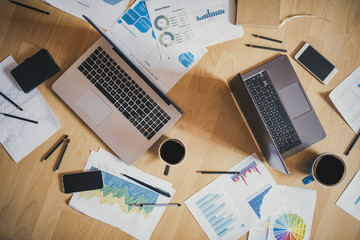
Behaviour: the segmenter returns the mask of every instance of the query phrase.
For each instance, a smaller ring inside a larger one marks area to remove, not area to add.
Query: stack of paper
[[[35,89],[28,93],[24,93],[10,73],[11,70],[15,68],[17,64],[13,58],[10,56],[0,63],[0,91],[17,104],[23,108],[23,112],[19,110],[8,101],[0,96],[0,111],[9,114],[33,120],[39,122],[37,124],[8,117],[0,116],[0,141],[13,160],[17,162],[21,160],[56,132],[60,128],[60,124],[56,117],[44,99],[39,91]]]
[[[104,188],[100,190],[87,191],[73,194],[69,205],[75,209],[89,216],[118,228],[138,239],[149,239],[166,208],[162,207],[144,207],[132,206],[131,203],[169,203],[171,199],[159,194],[132,181],[121,175],[125,174],[153,186],[168,192],[173,196],[175,192],[170,183],[152,176],[132,166],[127,165],[118,158],[114,156],[102,149],[97,152],[92,151],[84,170],[85,171],[98,169],[103,171],[104,184]]]

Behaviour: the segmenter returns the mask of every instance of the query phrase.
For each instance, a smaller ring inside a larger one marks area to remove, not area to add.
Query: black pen
[[[52,150],[43,158],[42,162],[44,162],[49,156],[50,158],[50,155],[63,143],[66,139],[67,141],[68,135],[65,135]]]
[[[252,34],[254,37],[259,38],[266,40],[267,40],[279,43],[283,43],[283,41],[267,37],[258,35],[256,34]]]
[[[60,158],[56,168],[55,171],[56,172],[57,172],[59,168],[65,153],[67,149],[68,145],[70,141],[70,139],[67,139],[67,141],[63,151]]]
[[[283,49],[273,48],[261,46],[249,44],[244,44],[248,47],[253,48],[257,48],[261,49],[270,50],[282,52],[287,52],[287,50]]]
[[[39,12],[49,15],[50,13],[44,10],[39,9],[25,4],[21,3],[11,0],[8,1],[10,2],[17,5],[33,10]]]
[[[178,207],[182,205],[178,203],[167,203],[169,204],[161,203],[142,203],[144,204],[140,203],[132,203],[134,204],[130,204],[128,205],[143,207]]]
[[[0,113],[2,115],[13,118],[29,122],[36,124],[38,124],[38,121],[36,121],[20,117],[12,115],[5,113]]]
[[[170,193],[167,192],[163,190],[152,186],[139,180],[129,176],[125,174],[121,174],[124,176],[140,184],[141,185],[142,185],[160,194],[170,198],[171,197]]]
[[[239,172],[233,171],[197,171],[197,173],[206,174],[239,174]]]
[[[0,91],[0,95],[2,96],[11,103],[15,106],[20,110],[23,111],[23,109],[9,98]]]
[[[359,132],[356,137],[351,144],[345,153],[346,156],[348,156],[348,154],[349,154],[351,150],[354,146],[360,137],[360,132]]]

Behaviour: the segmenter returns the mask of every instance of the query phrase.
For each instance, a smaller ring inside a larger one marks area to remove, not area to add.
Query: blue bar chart
[[[224,196],[220,194],[208,193],[196,202],[196,205],[207,220],[213,229],[219,237],[223,237],[227,234],[234,229],[234,223],[236,219],[231,212],[227,209],[225,205]]]
[[[218,6],[213,6],[213,7],[200,10],[195,13],[197,22],[198,21],[204,21],[221,15],[225,14],[225,9],[223,5],[216,5]]]

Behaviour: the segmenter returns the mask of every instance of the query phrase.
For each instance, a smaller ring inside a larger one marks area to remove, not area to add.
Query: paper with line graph
[[[354,71],[333,90],[330,94],[330,98],[338,110],[345,120],[355,133],[359,133],[360,129],[360,67],[359,67]]]
[[[9,114],[37,121],[39,122],[36,124],[7,117],[0,115],[0,141],[8,153],[15,162],[18,162],[30,153],[50,137],[61,127],[60,123],[50,108],[41,94],[36,88],[28,93],[24,93],[23,91],[10,73],[11,70],[18,66],[11,55],[0,63],[0,91],[24,109],[21,111],[0,95],[0,111]]]
[[[127,165],[114,156],[101,149],[97,152],[92,152],[84,170],[92,170],[99,169],[103,171],[104,184],[104,188],[100,190],[88,191],[73,194],[69,205],[75,209],[89,216],[118,228],[138,239],[149,239],[166,208],[146,207],[140,207],[129,205],[131,203],[168,203],[171,199],[163,196],[132,181],[120,175],[121,172],[169,192],[173,196],[175,190],[171,188],[171,184],[147,174],[132,166]]]
[[[234,167],[229,170],[239,172],[238,174],[230,175],[225,174],[219,177],[185,201],[187,207],[210,239],[237,239],[247,232],[258,223],[272,214],[279,207],[287,203],[287,199],[282,192],[263,164],[258,158],[255,153],[247,158]]]

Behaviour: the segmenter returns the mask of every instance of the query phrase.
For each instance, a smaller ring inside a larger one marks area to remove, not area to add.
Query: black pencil
[[[63,151],[61,155],[58,163],[56,167],[55,172],[57,172],[59,168],[63,158],[67,149],[68,145],[70,141],[70,139],[67,139],[67,141]]]
[[[261,46],[249,44],[245,44],[247,47],[256,48],[268,50],[278,51],[281,52],[287,52],[287,50],[283,49],[273,48]]]
[[[206,174],[239,174],[239,172],[233,171],[197,171],[197,173]]]
[[[356,137],[351,144],[345,153],[346,156],[348,156],[348,155],[356,143],[360,137],[360,132],[359,132]]]
[[[42,162],[44,162],[49,156],[50,158],[50,155],[63,143],[66,139],[67,141],[68,135],[65,135],[57,144],[43,159]]]
[[[121,174],[124,176],[138,183],[139,184],[144,186],[158,193],[170,198],[171,197],[170,193],[167,192],[163,190],[152,186],[146,183],[134,178],[129,176],[125,174]]]
[[[283,41],[267,37],[258,35],[256,34],[252,34],[254,37],[259,38],[266,40],[267,40],[279,43],[283,43]]]
[[[2,115],[13,118],[29,122],[36,124],[38,124],[38,121],[36,121],[20,117],[12,115],[5,113],[0,113]]]
[[[8,1],[10,2],[17,5],[30,9],[36,11],[40,12],[44,14],[49,15],[50,13],[44,10],[39,9],[25,4],[21,3],[11,0]]]
[[[2,96],[11,103],[15,106],[20,110],[23,111],[23,109],[9,98],[1,92],[0,93],[1,97]]]

